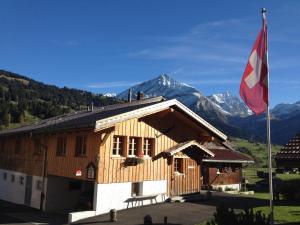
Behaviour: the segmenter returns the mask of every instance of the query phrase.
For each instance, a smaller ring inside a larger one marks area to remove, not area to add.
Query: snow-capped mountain
[[[277,118],[289,117],[296,113],[299,113],[300,111],[300,101],[297,102],[292,104],[288,103],[282,103],[277,105],[271,110],[271,114]]]
[[[103,95],[103,96],[110,97],[116,97],[118,95],[115,93],[106,93],[104,94]]]
[[[200,91],[193,87],[184,83],[176,81],[166,74],[163,74],[153,79],[131,87],[132,93],[132,98],[135,99],[138,92],[143,92],[146,97],[163,96],[167,99],[171,99],[175,98],[180,101],[196,113],[209,122],[228,135],[236,137],[249,138],[254,138],[261,141],[265,140],[266,129],[265,115],[263,114],[259,116],[253,115],[246,105],[237,97],[227,92],[220,94],[216,94],[209,96],[203,95]],[[271,112],[271,127],[272,139],[274,143],[284,144],[288,139],[300,131],[300,101],[293,104],[278,104]],[[127,99],[128,95],[128,90],[125,91],[117,95],[117,98],[123,99]]]
[[[227,91],[228,92],[226,92],[219,94],[214,94],[210,96],[207,97],[220,108],[224,111],[233,116],[240,116],[242,117],[252,115],[252,111],[240,100],[240,98],[232,94]]]
[[[160,96],[161,95],[169,99],[175,98],[177,99],[203,116],[203,112],[216,114],[219,116],[244,116],[251,115],[251,113],[245,105],[239,98],[227,92],[222,94],[218,94],[207,97],[203,95],[200,91],[193,87],[187,84],[180,82],[176,81],[166,74],[162,74],[156,78],[131,87],[132,93],[132,97],[136,98],[138,92],[143,92],[146,97]],[[125,91],[117,95],[117,97],[122,99],[126,99],[128,94],[128,90]]]
[[[228,117],[231,117],[230,113],[204,95],[199,91],[195,88],[191,86],[181,82],[176,81],[166,74],[163,74],[153,79],[134,86],[130,88],[132,92],[132,99],[136,98],[138,92],[143,92],[146,97],[163,96],[167,99],[171,99],[175,98],[180,101],[196,113],[214,125],[225,132],[231,133],[235,128],[231,127],[227,122]],[[128,95],[128,90],[125,91],[117,95],[117,98],[123,99],[127,99]]]

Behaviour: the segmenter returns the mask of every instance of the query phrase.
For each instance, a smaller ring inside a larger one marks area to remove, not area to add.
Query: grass
[[[260,143],[253,143],[246,140],[239,139],[235,139],[231,142],[234,144],[235,149],[239,150],[250,155],[254,158],[255,162],[254,164],[250,165],[243,169],[243,174],[250,184],[249,187],[257,187],[255,183],[264,179],[257,177],[256,173],[258,170],[268,172],[267,163],[268,156],[267,152],[267,148],[266,144]],[[281,200],[274,202],[274,218],[276,223],[283,224],[288,224],[292,223],[295,225],[300,223],[300,202],[292,201]],[[300,174],[278,174],[275,176],[283,181],[287,181],[295,179],[300,179]],[[255,195],[249,195],[248,197],[265,200],[269,200],[269,193],[265,192],[255,192]],[[266,205],[255,207],[253,211],[261,211],[267,215],[269,214],[269,207],[268,202]],[[275,145],[271,147],[273,155],[280,150],[281,146]],[[206,225],[206,222],[199,224],[200,225]],[[273,167],[275,171],[275,164]]]
[[[10,123],[10,125],[4,129],[10,129],[15,128],[26,125],[34,123],[40,121],[40,119],[38,117],[34,116],[28,112],[26,110],[25,113],[24,122],[22,123]]]
[[[276,223],[292,223],[299,222],[300,224],[300,206],[285,206],[278,205],[274,206],[274,219]],[[264,207],[260,207],[254,208],[254,211],[261,211],[267,215],[269,214],[269,206],[262,206]]]
[[[268,157],[267,146],[265,143],[251,142],[247,140],[237,138],[232,140],[232,144],[233,144],[235,149],[242,152],[247,154],[253,157],[255,161],[255,166],[262,167],[267,167],[268,164],[267,163]],[[272,145],[272,155],[273,155],[280,150],[281,146],[277,145]]]

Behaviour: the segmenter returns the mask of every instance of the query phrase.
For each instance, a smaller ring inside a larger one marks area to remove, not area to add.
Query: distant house
[[[291,169],[296,168],[300,169],[300,131],[299,133],[289,140],[289,142],[283,147],[281,149],[275,156],[275,160],[276,162],[277,168],[288,169],[288,170]]]
[[[242,165],[245,164],[254,163],[254,161],[248,157],[236,151],[226,144],[217,146],[219,145],[213,144],[216,146],[208,148],[213,152],[215,156],[210,158],[203,159],[203,164],[201,172],[202,176],[202,182],[203,188],[216,190],[220,189],[223,191],[227,189],[241,190],[242,172]]]
[[[166,101],[161,97],[157,97],[108,106],[87,111],[80,111],[44,120],[31,125],[0,132],[0,198],[9,201],[49,211],[56,210],[77,210],[80,204],[99,214],[108,212],[111,208],[122,209],[128,207],[130,201],[138,196],[154,196],[157,201],[164,201],[165,197],[199,192],[202,187],[201,173],[202,167],[214,171],[219,169],[219,175],[225,169],[229,168],[234,174],[232,179],[222,175],[218,178],[218,184],[241,184],[241,163],[248,161],[239,153],[224,147],[228,137],[175,99]],[[211,143],[226,148],[220,149],[210,148]],[[143,204],[148,204],[153,200],[149,198]],[[215,184],[210,181],[205,184]]]

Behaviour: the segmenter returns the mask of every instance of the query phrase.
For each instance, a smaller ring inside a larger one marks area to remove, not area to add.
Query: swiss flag
[[[244,72],[240,86],[240,95],[243,100],[250,109],[257,115],[265,112],[268,104],[268,63],[267,40],[267,25],[266,20],[265,13],[263,13],[263,25],[261,30],[258,35],[252,50],[247,64]]]

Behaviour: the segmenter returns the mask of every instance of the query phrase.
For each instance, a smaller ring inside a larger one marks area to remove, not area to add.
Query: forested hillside
[[[43,119],[81,109],[86,108],[93,103],[95,107],[97,107],[115,103],[120,101],[114,98],[106,97],[102,95],[80,90],[67,88],[68,87],[61,88],[51,85],[47,85],[24,76],[2,70],[0,70],[0,128],[10,127],[12,123],[13,126],[20,125],[33,120]]]

